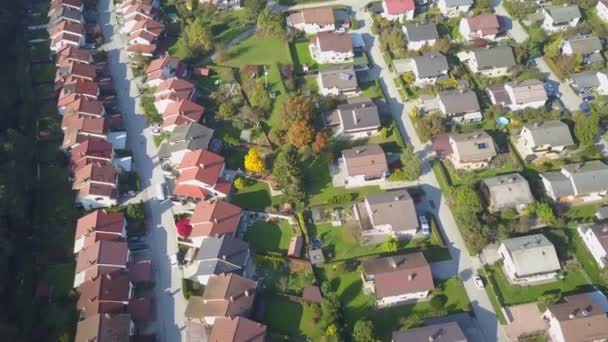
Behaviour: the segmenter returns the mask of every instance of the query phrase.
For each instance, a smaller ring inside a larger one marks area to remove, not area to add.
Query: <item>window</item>
[[[485,143],[478,143],[477,147],[479,148],[477,149],[484,150],[482,149],[487,149],[487,144]]]

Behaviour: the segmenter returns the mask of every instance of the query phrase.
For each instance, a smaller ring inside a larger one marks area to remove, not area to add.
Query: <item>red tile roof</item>
[[[128,266],[129,270],[129,278],[132,283],[144,282],[148,282],[152,281],[152,267],[151,260],[147,259],[143,260],[139,260],[131,262]]]
[[[91,51],[89,50],[69,45],[59,50],[56,55],[56,64],[59,65],[66,61],[71,60],[83,63],[93,63]]]
[[[125,223],[124,214],[117,212],[108,212],[104,210],[96,210],[78,219],[76,226],[75,241],[89,234],[101,234],[114,235],[114,236],[122,234]]]
[[[75,80],[71,81],[66,79],[66,83],[60,94],[60,99],[71,94],[85,95],[91,98],[97,98],[99,90],[97,83],[93,81],[79,80]]]
[[[76,130],[79,132],[85,132],[95,134],[104,134],[106,131],[106,117],[98,117],[86,115],[74,114],[70,114],[68,115],[64,115],[62,119],[62,130]]]
[[[190,221],[193,228],[192,237],[205,236],[233,235],[237,228],[242,211],[242,209],[232,204],[221,200],[219,200],[212,202],[199,202],[196,207]]]
[[[101,240],[89,245],[85,245],[80,251],[77,256],[76,273],[85,272],[85,279],[94,279],[98,276],[103,275],[122,269],[126,269],[128,257],[128,250],[126,241],[109,241]]]
[[[420,252],[373,259],[365,261],[363,265],[366,275],[374,277],[375,294],[378,299],[382,298],[417,292],[430,291],[434,289],[434,285],[430,266],[424,257]]]
[[[74,190],[78,189],[91,182],[109,184],[116,184],[116,171],[112,165],[96,163],[92,163],[84,167],[76,172],[74,176],[73,187]]]
[[[492,14],[484,14],[475,16],[464,19],[468,24],[471,31],[474,32],[480,31],[484,35],[492,35],[498,33],[500,29],[500,24],[497,16]]]
[[[129,314],[97,314],[78,322],[74,342],[129,342],[131,330],[131,318]]]
[[[137,32],[141,30],[144,30],[152,34],[156,37],[157,37],[164,31],[165,27],[162,23],[159,22],[152,19],[145,19],[140,21],[139,21],[133,26],[132,31],[131,29],[132,35]]]
[[[209,192],[205,189],[201,187],[195,185],[183,184],[177,184],[174,188],[173,195],[187,198],[202,199],[209,199]]]
[[[163,114],[164,126],[168,126],[173,124],[177,124],[177,125],[190,122],[197,122],[201,120],[205,112],[205,108],[191,101],[186,99],[178,102],[174,102],[168,105],[164,113]]]
[[[154,44],[135,44],[127,46],[127,50],[129,52],[135,53],[139,52],[143,55],[153,55],[156,50],[157,46]]]
[[[110,163],[112,162],[113,150],[112,144],[103,140],[100,141],[96,140],[87,140],[73,148],[70,152],[70,168],[72,172],[76,171],[85,166],[94,162]]]
[[[189,99],[194,89],[194,84],[184,80],[175,78],[165,80],[160,84],[156,87],[155,91],[156,101],[166,98],[170,98],[175,101],[179,101]]]
[[[393,15],[401,15],[409,11],[415,10],[415,4],[414,0],[384,0],[385,5],[388,13],[386,14]]]
[[[152,60],[148,66],[146,70],[146,73],[151,73],[157,71],[162,70],[167,67],[172,66],[176,68],[180,61],[176,59],[167,55],[167,56],[162,57]]]
[[[80,294],[77,303],[77,308],[84,313],[85,318],[101,313],[123,313],[129,300],[130,294],[130,286],[128,276],[126,272],[121,270],[98,277],[95,279],[86,281],[77,288]]]
[[[153,34],[149,32],[144,30],[141,30],[130,34],[130,38],[133,39],[140,38],[149,43],[151,43],[155,41],[157,37]]]
[[[82,24],[73,22],[71,21],[63,20],[51,28],[49,32],[50,37],[53,38],[62,33],[62,32],[69,33],[80,36],[84,34],[84,27]]]
[[[91,99],[84,97],[80,97],[65,106],[64,115],[79,114],[86,115],[97,116],[101,117],[104,113],[104,109],[103,104],[101,101]]]
[[[236,342],[264,342],[266,335],[266,326],[243,317],[236,317],[232,318],[220,318],[215,321],[210,334],[209,342],[225,342],[229,341]]]
[[[115,199],[118,197],[118,192],[114,186],[105,184],[93,183],[87,183],[86,185],[79,189],[78,196],[79,199],[90,195],[94,196],[107,197]]]
[[[204,303],[201,308],[202,317],[228,317],[240,315],[250,310],[253,304],[255,296],[257,284],[255,281],[245,278],[235,274],[211,276],[209,279],[202,298]]]
[[[96,73],[96,68],[94,64],[83,63],[71,60],[67,60],[60,64],[56,74],[56,79],[58,78],[65,79],[69,76],[91,80],[91,81],[95,79]]]
[[[155,309],[154,304],[152,299],[148,297],[141,297],[143,298],[131,299],[129,302],[128,307],[128,311],[131,315],[132,320],[135,322],[149,322],[155,319]]]

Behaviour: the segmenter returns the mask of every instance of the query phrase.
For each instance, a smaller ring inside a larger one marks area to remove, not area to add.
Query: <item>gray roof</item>
[[[480,106],[475,92],[471,90],[446,90],[448,91],[443,91],[438,94],[438,98],[445,108],[446,114],[452,114],[471,113],[480,111]]]
[[[591,71],[586,72],[582,72],[573,74],[570,75],[572,82],[577,88],[581,90],[587,88],[594,88],[599,86],[599,80],[595,72]]]
[[[384,257],[378,257],[366,260],[362,262],[363,270],[366,275],[374,275],[384,273],[390,273],[398,270],[415,268],[428,265],[428,263],[423,254],[419,252],[412,252],[414,253],[403,254]]]
[[[449,322],[445,323],[435,324],[432,325],[400,331],[393,332],[392,337],[393,342],[431,341],[438,342],[467,342],[467,339],[457,322]]]
[[[215,237],[211,237],[204,239],[193,261],[194,263],[198,264],[195,274],[191,275],[190,278],[194,278],[199,275],[218,275],[224,273],[235,273],[240,274],[241,269],[244,268],[249,254],[248,244],[241,240],[224,235],[219,238]]]
[[[551,146],[566,146],[573,145],[574,143],[570,130],[567,124],[559,120],[549,120],[551,121],[537,122],[527,122],[524,126],[531,134],[533,140],[532,143],[536,146],[550,145]]]
[[[370,98],[364,98],[361,100],[356,100],[338,107],[338,114],[343,126],[345,132],[352,132],[376,129],[381,126],[380,119],[377,106],[375,104]]]
[[[596,210],[596,217],[601,220],[608,218],[608,206],[602,206]]]
[[[466,6],[472,6],[474,2],[474,0],[445,0],[445,3],[447,7]]]
[[[391,225],[393,231],[402,231],[418,229],[419,225],[416,213],[414,202],[407,190],[393,190],[379,194],[367,195],[365,198],[372,212],[368,213],[374,225]]]
[[[502,242],[513,261],[517,275],[521,277],[560,270],[561,266],[554,247],[552,243],[542,234],[535,234],[526,236],[518,237],[505,240]]]
[[[528,182],[523,176],[518,173],[513,173],[484,179],[483,178],[482,183],[487,191],[493,212],[497,212],[507,209],[518,209],[523,206],[533,203],[535,200],[531,192]]]
[[[419,77],[423,78],[430,77],[434,77],[444,75],[449,68],[448,62],[446,57],[442,54],[437,52],[431,52],[412,58],[418,72]]]
[[[581,18],[581,13],[577,5],[571,5],[569,6],[556,6],[544,7],[545,10],[553,20],[555,24],[560,24],[567,23],[572,20],[576,18]]]
[[[497,155],[495,145],[492,137],[486,131],[475,131],[477,132],[461,133],[453,133],[449,134],[450,139],[453,141],[455,146],[453,148],[457,150],[460,157],[460,161],[464,162],[489,159]]]
[[[335,88],[347,90],[357,88],[358,84],[356,74],[354,69],[352,66],[331,70],[321,71],[319,75],[321,82],[321,86],[324,88]]]
[[[608,166],[599,160],[585,162],[565,165],[562,168],[562,173],[567,176],[569,176],[573,185],[577,195],[590,193],[608,190]]]
[[[504,84],[496,84],[487,87],[487,92],[492,94],[497,104],[509,105],[511,104],[511,100],[509,95],[505,89]]]
[[[512,49],[510,46],[495,46],[497,47],[483,48],[473,50],[478,69],[482,70],[486,69],[506,67],[511,67],[517,64],[514,57]]]
[[[426,23],[422,24],[412,24],[404,25],[403,30],[406,37],[408,41],[415,42],[433,40],[439,38],[439,35],[435,24],[431,23]]]
[[[574,196],[574,189],[570,180],[564,175],[559,171],[552,171],[550,172],[545,172],[541,174],[542,178],[543,178],[550,183],[553,193],[556,198],[567,196]]]
[[[578,37],[569,39],[566,41],[570,44],[572,51],[576,54],[589,54],[598,51],[602,51],[602,42],[598,37],[594,36],[590,36],[588,37]]]
[[[75,21],[82,23],[83,19],[82,14],[79,10],[73,8],[67,7],[61,7],[63,8],[59,11],[55,12],[50,19],[50,22],[54,23],[64,19]]]
[[[207,149],[213,137],[214,130],[197,123],[191,123],[178,126],[172,131],[168,139],[160,146],[158,154],[160,158],[169,158],[173,152],[180,151],[186,149],[190,150]]]

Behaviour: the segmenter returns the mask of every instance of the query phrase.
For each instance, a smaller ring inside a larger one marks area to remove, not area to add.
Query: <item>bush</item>
[[[438,295],[433,296],[430,301],[430,303],[431,307],[435,310],[439,310],[443,308],[447,302],[447,298],[446,296],[442,294],[438,294]]]
[[[241,190],[245,188],[246,187],[246,183],[244,179],[240,177],[235,180],[234,185],[237,190]]]
[[[328,202],[332,204],[340,204],[352,202],[356,197],[357,196],[353,193],[344,193],[346,194],[335,195],[330,198],[329,198]]]

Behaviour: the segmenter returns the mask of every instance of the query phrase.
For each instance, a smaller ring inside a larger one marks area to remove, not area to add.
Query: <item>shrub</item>
[[[246,187],[246,183],[244,179],[240,177],[235,180],[234,185],[237,190],[241,190],[245,188]]]
[[[332,204],[339,204],[348,203],[354,200],[356,196],[354,193],[344,193],[346,194],[335,195],[330,198],[329,198],[328,202]]]
[[[444,307],[447,302],[447,298],[446,296],[442,294],[438,294],[438,295],[433,296],[430,301],[430,303],[431,307],[435,310],[439,310]]]

